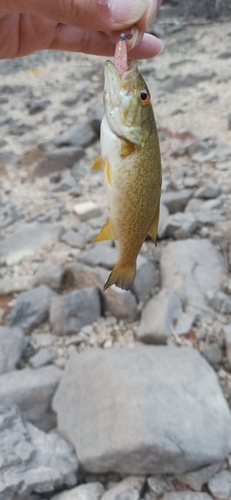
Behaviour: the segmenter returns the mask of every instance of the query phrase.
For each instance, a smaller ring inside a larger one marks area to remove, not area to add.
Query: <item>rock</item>
[[[145,477],[134,476],[130,476],[117,483],[104,493],[101,500],[139,500],[142,489],[145,481]]]
[[[216,73],[212,71],[210,72],[206,71],[202,71],[193,74],[189,74],[185,76],[181,75],[172,76],[172,77],[167,79],[167,81],[162,84],[162,89],[170,93],[172,92],[173,93],[181,88],[194,87],[196,86],[196,84],[202,81],[209,80],[215,77]]]
[[[97,482],[91,482],[87,484],[82,484],[72,489],[58,494],[52,497],[51,500],[100,500],[104,491],[104,488],[101,483]]]
[[[66,278],[67,286],[81,288],[92,286],[96,286],[101,291],[101,295],[103,310],[109,312],[117,318],[131,321],[135,321],[138,315],[136,299],[131,291],[125,291],[113,286],[105,292],[103,292],[103,287],[108,277],[108,271],[100,267],[96,267],[94,268],[77,264],[75,264],[66,270]]]
[[[178,335],[185,335],[190,332],[191,329],[196,319],[196,315],[193,313],[182,313],[177,322],[175,326],[175,330]]]
[[[68,191],[76,187],[76,182],[74,178],[69,171],[66,174],[60,182],[54,184],[49,187],[49,190],[53,192],[59,192]]]
[[[42,100],[30,99],[32,100],[28,101],[27,106],[29,110],[29,114],[32,115],[39,113],[46,110],[47,107],[51,104],[50,100]]]
[[[194,194],[195,199],[196,198],[200,198],[205,199],[215,198],[220,195],[221,191],[221,190],[220,186],[216,183],[212,181],[210,181],[204,186],[203,186],[197,190]]]
[[[190,239],[186,240],[178,241],[168,243],[162,252],[160,266],[162,286],[170,289],[176,292],[186,304],[186,312],[193,312],[202,317],[210,314],[205,298],[205,295],[208,290],[216,290],[220,284],[222,271],[225,269],[225,263],[223,258],[219,252],[214,248],[208,240],[197,240]]]
[[[193,190],[190,190],[186,189],[188,190],[176,191],[170,191],[162,193],[161,199],[161,203],[165,205],[168,209],[170,213],[170,214],[183,211],[189,200],[192,196],[193,194]]]
[[[60,228],[51,224],[45,223],[41,224],[37,223],[28,223],[21,227],[13,233],[5,237],[1,242],[0,255],[5,257],[7,265],[9,266],[20,261],[25,257],[33,256],[37,252],[44,246],[48,247],[55,244],[58,240],[60,233]]]
[[[219,213],[212,211],[214,210],[203,210],[203,207],[202,210],[198,212],[196,212],[196,219],[198,223],[198,224],[202,225],[202,226],[206,224],[211,225],[215,225],[224,221],[225,220],[223,216],[222,217]]]
[[[117,249],[109,246],[103,242],[100,242],[93,245],[92,248],[88,249],[81,253],[78,259],[79,261],[91,266],[101,266],[111,270],[115,264],[117,256]]]
[[[55,360],[57,356],[55,352],[51,349],[47,348],[42,348],[44,349],[40,349],[36,354],[29,358],[31,359],[29,360],[32,367],[33,368],[37,369],[47,365],[51,363]]]
[[[96,203],[89,201],[90,202],[86,202],[75,204],[73,208],[74,213],[78,216],[79,220],[83,222],[95,217],[98,217],[102,215],[102,211],[101,210]]]
[[[226,354],[229,365],[231,366],[231,323],[227,325],[225,325],[223,331],[224,329],[225,340]]]
[[[75,248],[79,248],[81,249],[85,248],[87,240],[86,236],[70,229],[66,231],[62,237],[62,241],[66,243],[70,246]]]
[[[162,238],[174,237],[176,239],[182,239],[186,238],[190,236],[194,233],[197,228],[197,222],[196,217],[191,213],[187,213],[177,212],[169,216],[164,224],[160,233],[158,233],[159,237]]]
[[[26,345],[26,341],[23,334],[22,330],[18,328],[9,328],[4,326],[0,326],[0,374],[5,373],[3,372],[8,372],[15,369],[21,357]]]
[[[44,153],[43,157],[39,160],[34,169],[34,176],[43,177],[48,176],[54,172],[61,172],[66,169],[70,169],[74,164],[84,156],[84,149],[77,147],[64,147],[60,149],[51,149]]]
[[[81,465],[85,470],[95,473],[105,473],[111,471],[131,475],[167,473],[181,473],[223,460],[228,455],[231,444],[231,415],[213,370],[203,359],[196,350],[189,348],[139,346],[135,348],[91,349],[74,355],[67,361],[66,368],[54,400],[54,408],[58,415],[58,427],[71,441],[76,447]]]
[[[220,348],[217,344],[213,343],[206,345],[203,354],[204,356],[211,365],[215,365],[215,366],[221,362],[222,360],[222,352]]]
[[[231,299],[228,295],[221,291],[218,290],[214,292],[212,291],[208,291],[207,297],[208,301],[210,304],[218,313],[223,314],[230,314],[231,312]]]
[[[22,412],[26,420],[30,421],[35,426],[45,431],[52,429],[56,424],[56,416],[51,408],[51,400],[58,385],[62,372],[57,368],[53,366],[49,366],[34,370],[29,368],[13,371],[0,375],[0,404],[12,406],[16,404]]]
[[[183,181],[184,185],[184,187],[188,189],[192,189],[198,187],[198,180],[196,178],[192,177],[185,177]]]
[[[19,411],[16,407],[8,408],[4,407],[0,407],[0,454],[1,458],[0,465],[0,499],[11,500],[16,499],[15,492],[17,492],[17,498],[28,499],[28,495],[33,492],[42,493],[50,492],[58,488],[72,486],[76,484],[77,480],[76,475],[78,467],[78,461],[74,450],[71,444],[65,441],[62,437],[55,433],[46,434],[29,423],[25,422]]]
[[[185,212],[194,212],[192,213],[198,212],[200,211],[203,205],[203,200],[198,198],[191,198],[188,202],[185,209]]]
[[[59,290],[62,286],[63,277],[65,271],[62,265],[54,264],[41,264],[35,274],[33,278],[33,282],[34,286],[42,285],[46,285],[50,287],[55,290]]]
[[[96,134],[88,123],[81,122],[73,125],[65,132],[61,134],[55,140],[55,145],[59,147],[67,147],[71,146],[72,147],[85,148],[94,143],[97,137]]]
[[[208,488],[211,494],[215,497],[221,499],[229,499],[231,494],[231,472],[227,470],[220,470],[222,471],[216,473],[213,477],[209,479],[208,484]]]
[[[138,255],[137,262],[137,267],[135,280],[133,284],[131,289],[135,296],[136,296],[137,302],[141,302],[146,303],[155,289],[159,284],[160,282],[159,269],[156,262],[150,260],[146,258],[141,255]]]
[[[228,116],[228,130],[231,130],[231,112]]]
[[[55,333],[59,335],[74,334],[78,332],[81,328],[83,326],[98,320],[101,315],[101,306],[99,293],[96,287],[91,287],[83,289],[71,292],[59,297],[56,297],[52,300],[50,310],[50,323]]]
[[[186,474],[178,475],[177,478],[178,480],[183,483],[187,485],[192,489],[199,492],[204,484],[206,484],[213,475],[220,469],[221,465],[219,462],[218,464],[214,464],[210,466],[204,467],[195,471],[189,472],[184,473]]]
[[[8,322],[10,326],[14,326],[22,328],[25,333],[28,333],[47,319],[49,314],[49,310],[51,299],[56,296],[55,292],[45,285],[42,285],[32,290],[24,292],[18,295],[8,317]]]
[[[167,493],[163,496],[162,500],[212,500],[212,497],[208,494],[204,492],[181,491],[180,491],[176,492]]]
[[[151,476],[147,478],[147,481],[148,487],[151,493],[154,493],[154,495],[157,495],[157,499],[160,495],[162,495],[166,492],[170,491],[170,487],[166,479],[159,475],[154,475],[156,476]]]
[[[31,276],[20,276],[14,277],[4,276],[4,278],[0,279],[0,296],[3,295],[7,295],[25,290],[29,290],[33,285],[33,280]]]
[[[163,226],[164,226],[167,219],[169,215],[169,211],[167,207],[164,204],[160,203],[160,213],[159,218],[158,233],[158,237],[162,232]]]
[[[98,137],[100,137],[100,129],[101,123],[104,113],[104,106],[99,104],[88,108],[87,113],[90,125]]]
[[[5,228],[22,218],[22,215],[18,208],[14,205],[9,202],[1,203],[1,200],[0,202],[0,228]]]
[[[168,337],[172,336],[172,331],[182,313],[182,308],[180,299],[178,295],[172,291],[167,289],[162,289],[160,293],[152,298],[147,304],[143,310],[141,316],[141,320],[137,334],[137,339],[149,343],[163,344],[167,342]]]

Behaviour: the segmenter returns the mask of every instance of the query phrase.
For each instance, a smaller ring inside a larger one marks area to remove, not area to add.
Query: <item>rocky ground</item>
[[[116,250],[112,242],[91,244],[107,218],[107,208],[102,173],[90,171],[91,162],[100,154],[99,127],[103,112],[103,59],[84,55],[43,52],[18,60],[0,62],[0,346],[0,500],[10,500],[52,498],[57,500],[86,499],[202,500],[231,498],[231,303],[231,181],[230,174],[231,143],[231,21],[210,24],[206,21],[195,26],[182,23],[159,24],[154,29],[162,35],[165,47],[163,53],[153,61],[140,61],[140,68],[150,88],[159,132],[163,170],[163,185],[158,247],[146,239],[138,260],[137,276],[131,292],[123,292],[115,287],[103,293],[102,288],[116,257]]]

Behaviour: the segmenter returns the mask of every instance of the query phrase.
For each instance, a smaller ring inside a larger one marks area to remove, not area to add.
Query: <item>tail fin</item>
[[[106,282],[104,286],[104,290],[105,290],[114,284],[124,290],[129,290],[131,287],[134,281],[136,272],[136,263],[134,263],[134,265],[127,266],[123,265],[119,260],[115,265]]]

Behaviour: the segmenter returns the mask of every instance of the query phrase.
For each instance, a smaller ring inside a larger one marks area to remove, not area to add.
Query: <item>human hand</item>
[[[97,55],[112,56],[121,32],[128,33],[132,31],[133,35],[131,39],[127,41],[127,48],[132,51],[128,56],[140,59],[153,57],[159,53],[162,47],[161,41],[152,35],[142,33],[150,25],[162,0],[0,0],[0,59],[24,56],[38,50],[51,49],[73,51]]]

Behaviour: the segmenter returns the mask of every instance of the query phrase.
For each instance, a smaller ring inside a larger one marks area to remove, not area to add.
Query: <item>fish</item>
[[[158,136],[149,90],[138,68],[136,59],[126,61],[126,67],[124,71],[123,62],[117,65],[114,58],[114,63],[109,60],[105,62],[104,78],[104,115],[101,125],[100,137],[101,145],[101,155],[93,162],[92,170],[103,169],[107,200],[109,213],[109,217],[100,232],[93,241],[97,242],[110,239],[116,240],[117,252],[117,260],[104,286],[104,290],[114,285],[124,290],[130,290],[135,278],[137,258],[145,238],[148,234],[156,245],[157,240],[161,187],[161,160]],[[121,45],[117,49],[117,56],[120,49]]]

